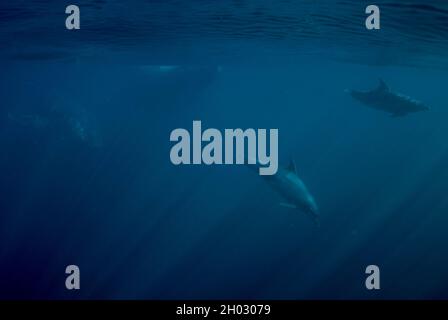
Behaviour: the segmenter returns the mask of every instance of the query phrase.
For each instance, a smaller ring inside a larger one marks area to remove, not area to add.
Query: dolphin
[[[313,197],[301,179],[299,178],[294,161],[291,160],[288,166],[279,168],[276,174],[263,176],[273,190],[275,190],[285,201],[280,203],[281,206],[298,210],[304,213],[312,219],[314,223],[318,226],[320,225],[319,210],[317,205]]]
[[[380,78],[380,83],[378,87],[372,90],[367,91],[351,90],[344,90],[348,93],[355,99],[372,108],[390,113],[392,117],[401,117],[411,113],[423,111],[428,111],[430,108],[423,103],[403,94],[391,91],[384,81]]]

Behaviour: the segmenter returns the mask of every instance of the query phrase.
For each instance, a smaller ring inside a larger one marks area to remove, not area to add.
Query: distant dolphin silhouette
[[[68,114],[60,110],[52,108],[41,112],[17,113],[8,112],[7,117],[8,123],[14,127],[27,129],[31,130],[30,137],[34,136],[38,132],[45,133],[52,135],[61,141],[64,140],[70,140],[82,143],[92,147],[100,147],[102,144],[101,138],[93,128],[88,129],[85,125],[85,121],[81,121],[75,117]]]
[[[392,117],[400,117],[412,113],[429,110],[430,108],[423,103],[400,93],[392,92],[382,79],[380,79],[380,83],[377,88],[369,91],[346,90],[353,98],[374,109],[381,110],[390,113]]]
[[[262,176],[274,190],[281,195],[284,200],[280,205],[288,208],[297,209],[309,216],[318,227],[320,224],[318,207],[313,197],[297,174],[296,166],[291,159],[289,166],[283,168],[279,168],[276,174],[268,176]],[[258,161],[256,166],[259,166]]]

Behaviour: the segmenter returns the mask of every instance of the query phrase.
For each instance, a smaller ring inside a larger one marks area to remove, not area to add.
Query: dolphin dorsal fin
[[[380,78],[379,81],[379,87],[378,85],[377,91],[382,92],[389,92],[390,90],[388,86],[383,80],[383,79]]]
[[[297,174],[296,167],[296,166],[293,160],[291,159],[287,167],[285,168],[289,171]]]

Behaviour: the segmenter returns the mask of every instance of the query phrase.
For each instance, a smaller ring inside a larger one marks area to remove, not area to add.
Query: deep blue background
[[[81,2],[81,31],[64,30],[64,4],[48,1],[17,2],[0,5],[1,48],[0,81],[0,298],[125,299],[203,299],[218,298],[271,299],[448,298],[448,196],[448,137],[447,8],[444,2],[384,3],[382,30],[374,34],[364,29],[364,3],[356,1],[289,2],[209,1],[117,2],[105,1]],[[243,166],[172,166],[169,157],[171,130],[181,127],[191,130],[192,120],[201,120],[204,128],[279,128],[280,162],[284,165],[294,158],[299,173],[320,206],[323,225],[317,230],[305,215],[278,205],[281,200],[261,178]],[[367,89],[375,87],[381,77],[394,89],[426,102],[433,110],[397,119],[360,105],[343,92],[347,88]],[[79,121],[93,137],[83,141],[72,137],[65,126],[43,129],[11,122],[11,116],[45,114],[54,109]],[[365,267],[373,263],[381,267],[381,290],[373,292],[364,289]],[[81,291],[67,291],[64,286],[66,265],[75,264],[81,268]],[[176,69],[160,72],[158,65],[177,65]],[[420,27],[410,25],[418,19]]]

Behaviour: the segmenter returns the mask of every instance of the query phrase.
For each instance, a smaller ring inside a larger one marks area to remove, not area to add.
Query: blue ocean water
[[[105,1],[80,1],[81,30],[65,30],[65,8],[69,3],[43,0],[0,3],[0,173],[0,298],[65,299],[448,299],[448,199],[445,192],[448,188],[448,90],[448,4],[444,1],[376,1],[382,12],[382,30],[369,32],[364,26],[366,1]],[[321,225],[319,229],[301,212],[280,206],[281,198],[258,176],[244,166],[174,166],[170,161],[170,132],[176,128],[191,129],[193,119],[210,128],[279,128],[279,162],[284,165],[294,158],[298,172],[320,207]],[[381,78],[393,89],[425,102],[432,110],[396,118],[359,104],[343,91],[348,88],[369,89],[377,86]],[[65,287],[65,266],[77,264],[81,271],[81,291],[68,291]],[[381,268],[381,290],[365,290],[366,266],[374,264]]]

